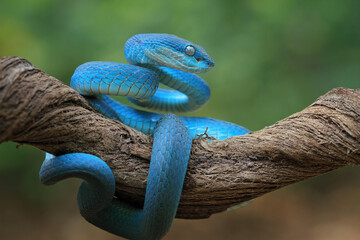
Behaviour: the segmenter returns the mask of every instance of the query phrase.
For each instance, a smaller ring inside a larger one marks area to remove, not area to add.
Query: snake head
[[[188,72],[197,73],[203,73],[208,71],[213,67],[215,63],[202,47],[191,42],[173,35],[167,34],[137,34],[128,40],[125,45],[125,56],[128,62],[132,64],[165,66]]]

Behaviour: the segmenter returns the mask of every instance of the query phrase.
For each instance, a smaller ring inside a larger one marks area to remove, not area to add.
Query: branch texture
[[[320,97],[309,107],[261,130],[242,136],[238,136],[222,141],[209,142],[203,139],[193,140],[189,165],[177,217],[186,218],[204,218],[245,201],[252,199],[279,188],[348,165],[360,165],[360,89],[352,89],[337,88]],[[120,122],[108,119],[95,111],[81,95],[58,80],[33,66],[27,60],[16,57],[5,57],[0,60],[0,142],[12,141],[33,146],[56,155],[78,152],[90,153],[103,159],[112,168],[117,184],[117,196],[141,207],[143,201],[152,145],[152,138],[126,126]]]

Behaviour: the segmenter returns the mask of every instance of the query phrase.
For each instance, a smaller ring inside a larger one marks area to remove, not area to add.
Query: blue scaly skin
[[[157,113],[149,112],[132,108],[117,102],[111,98],[100,94],[127,96],[131,102],[143,107],[158,111],[173,112],[181,112],[194,111],[205,105],[210,96],[210,89],[206,82],[193,73],[204,73],[208,71],[214,66],[214,62],[203,48],[188,41],[170,34],[138,34],[129,39],[125,45],[125,56],[128,62],[135,65],[109,62],[89,62],[79,66],[72,77],[70,86],[78,91],[83,95],[88,97],[89,102],[100,112],[106,116],[117,120],[148,135],[152,135],[155,125],[162,115]],[[233,123],[202,117],[180,117],[189,130],[192,137],[204,133],[206,129],[208,135],[220,140],[237,135],[242,135],[250,131]],[[185,53],[186,46],[193,46],[196,54],[190,56]],[[176,91],[158,88],[160,82]]]
[[[165,34],[138,34],[129,39],[125,45],[125,57],[130,64],[125,64],[109,62],[90,62],[83,64],[76,69],[71,81],[70,86],[86,97],[90,103],[100,112],[110,118],[115,119],[146,134],[154,136],[154,140],[149,171],[144,205],[143,209],[138,209],[114,197],[115,189],[115,180],[110,168],[99,158],[90,154],[80,153],[65,154],[56,157],[48,153],[40,171],[40,179],[45,184],[53,184],[60,180],[70,177],[77,177],[85,180],[80,187],[78,195],[78,203],[81,214],[86,220],[103,229],[120,236],[131,239],[161,239],[169,230],[176,213],[180,198],[190,152],[192,139],[198,135],[206,132],[208,136],[221,140],[232,136],[247,134],[249,130],[234,124],[215,119],[198,117],[178,117],[172,114],[165,115],[132,108],[117,102],[106,95],[115,95],[128,96],[129,100],[134,104],[154,110],[170,112],[180,112],[193,111],[205,105],[210,96],[210,90],[206,82],[194,74],[208,72],[215,64],[202,47],[173,35]],[[175,90],[162,89],[158,88],[160,82]]]

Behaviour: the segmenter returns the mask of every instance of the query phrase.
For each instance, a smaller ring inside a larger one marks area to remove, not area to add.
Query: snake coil
[[[86,97],[90,104],[107,117],[118,120],[129,126],[149,135],[153,135],[154,140],[143,209],[139,209],[114,197],[115,189],[115,180],[111,170],[106,163],[96,156],[84,153],[74,153],[57,156],[47,154],[40,171],[40,179],[45,184],[53,184],[60,180],[71,177],[77,177],[85,180],[80,186],[78,194],[78,203],[81,214],[89,222],[111,233],[130,239],[161,239],[169,230],[176,213],[180,198],[191,147],[192,139],[205,132],[211,137],[221,140],[236,135],[242,135],[248,133],[247,129],[234,124],[210,118],[196,117],[179,117],[173,114],[163,114],[136,109],[117,102],[106,95],[115,95],[128,96],[129,100],[136,105],[158,111],[175,112],[193,111],[205,105],[210,96],[210,90],[206,82],[195,74],[207,72],[214,66],[214,62],[202,47],[173,35],[165,34],[138,34],[129,39],[125,45],[125,58],[131,64],[125,64],[109,62],[90,62],[80,65],[75,71],[72,77],[70,86]],[[160,82],[175,90],[158,88]]]

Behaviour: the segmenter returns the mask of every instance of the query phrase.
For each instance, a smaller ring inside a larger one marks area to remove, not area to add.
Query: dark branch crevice
[[[337,88],[318,98],[315,103],[295,114],[261,130],[242,136],[238,136],[222,141],[209,142],[201,138],[193,140],[189,165],[177,217],[188,218],[204,218],[238,204],[293,183],[334,170],[347,165],[360,165],[360,90]],[[81,95],[61,82],[31,65],[27,60],[16,57],[5,57],[0,60],[0,142],[12,141],[33,146],[56,155],[67,153],[82,152],[93,154],[104,160],[112,168],[117,184],[117,196],[141,207],[143,201],[152,146],[152,138],[126,126],[119,122],[105,118],[94,110]]]

